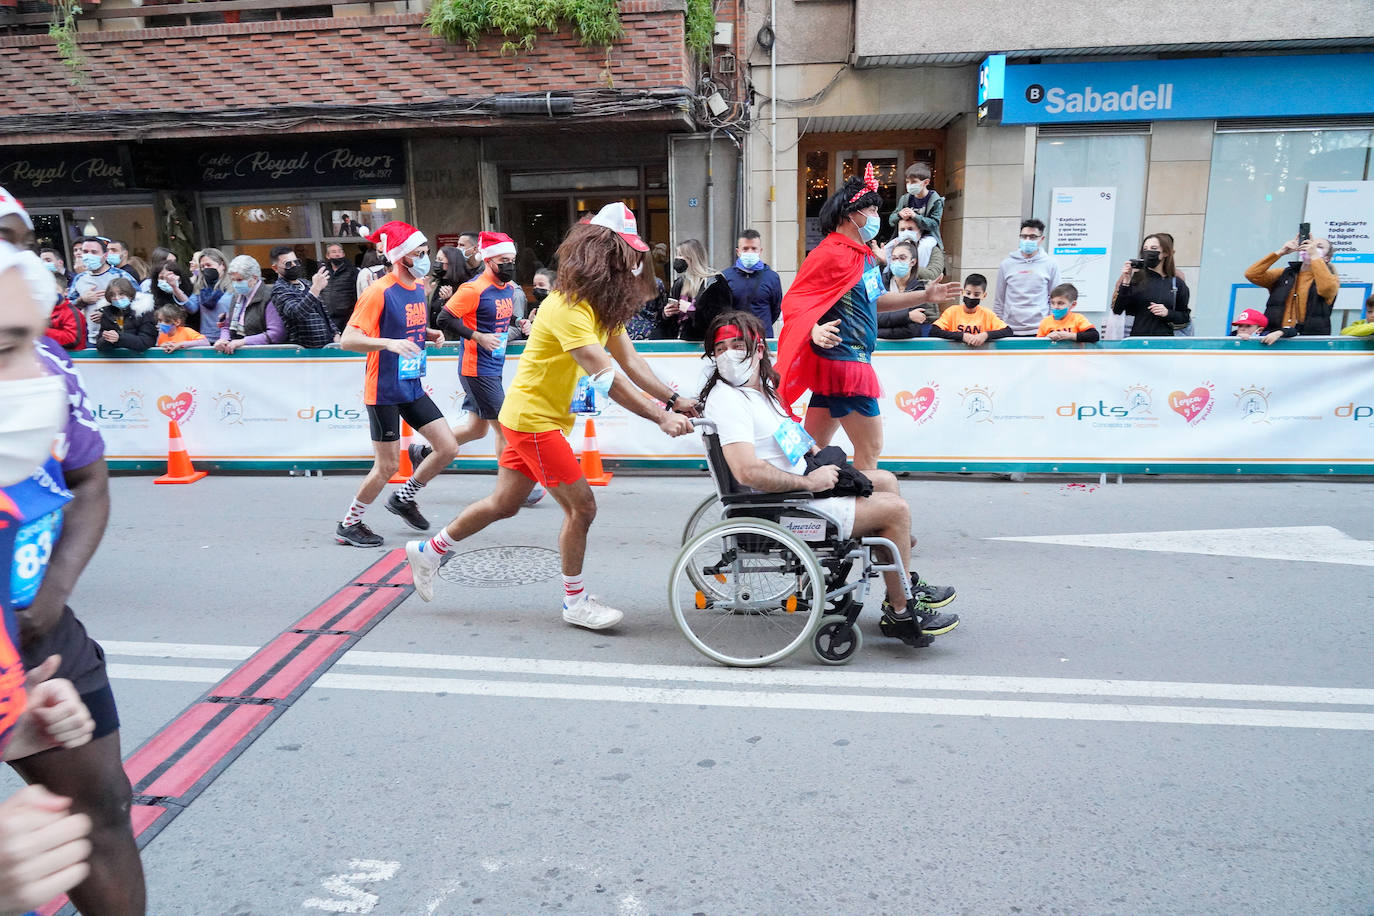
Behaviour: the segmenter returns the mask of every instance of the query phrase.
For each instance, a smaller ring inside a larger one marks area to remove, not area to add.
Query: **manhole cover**
[[[487,588],[511,587],[539,582],[557,578],[562,574],[559,551],[529,546],[506,546],[475,550],[450,556],[439,570],[439,576],[449,582],[470,587]]]

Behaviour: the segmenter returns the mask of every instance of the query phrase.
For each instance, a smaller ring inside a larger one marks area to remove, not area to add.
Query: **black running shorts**
[[[372,441],[379,442],[399,441],[401,433],[401,423],[403,419],[414,430],[419,430],[434,421],[443,419],[444,415],[427,394],[415,400],[404,404],[367,405]]]

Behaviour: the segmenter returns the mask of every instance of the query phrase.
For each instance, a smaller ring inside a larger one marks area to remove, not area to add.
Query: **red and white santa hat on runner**
[[[428,242],[427,238],[421,232],[405,222],[397,220],[386,223],[370,234],[364,236],[367,240],[376,244],[388,260],[393,263]]]
[[[22,204],[18,201],[4,188],[0,186],[0,217],[11,215],[16,215],[20,216],[29,229],[33,230],[33,223]]]
[[[515,242],[506,234],[496,232],[482,231],[479,236],[479,250],[481,259],[485,260],[499,257],[503,255],[515,256],[516,252]]]

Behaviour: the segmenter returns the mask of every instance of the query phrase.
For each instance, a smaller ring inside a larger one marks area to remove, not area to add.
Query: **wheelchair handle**
[[[716,434],[718,430],[716,424],[712,421],[702,418],[693,418],[691,421],[693,428],[712,435]]]

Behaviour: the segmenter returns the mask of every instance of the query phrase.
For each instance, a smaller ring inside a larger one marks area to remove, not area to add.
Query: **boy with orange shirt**
[[[1037,336],[1055,341],[1070,341],[1084,343],[1094,343],[1100,340],[1100,333],[1086,317],[1072,310],[1076,305],[1078,291],[1072,284],[1064,283],[1052,288],[1050,295],[1050,314],[1043,319],[1038,327]]]
[[[947,308],[936,321],[931,329],[930,336],[963,342],[972,347],[982,346],[988,341],[1013,336],[1010,327],[987,308],[981,305],[987,290],[987,280],[982,274],[970,274],[965,281],[961,306]]]
[[[203,347],[211,345],[204,335],[184,326],[187,313],[180,305],[168,303],[159,307],[156,313],[159,335],[155,344],[168,353],[179,349]]]

